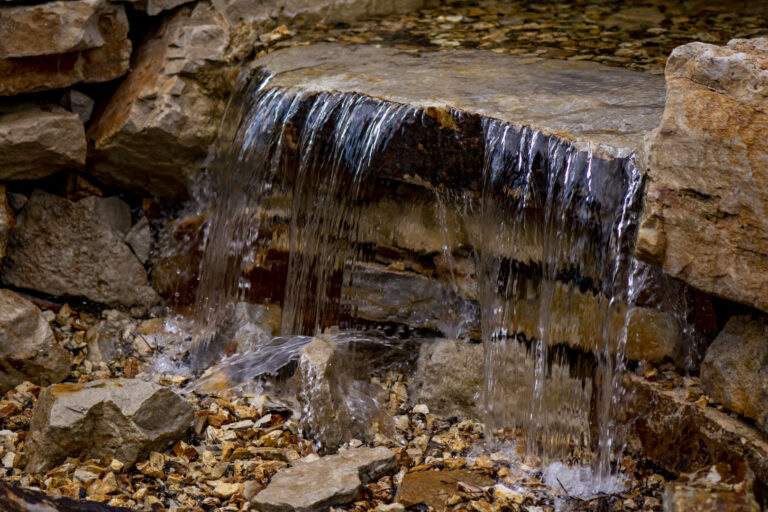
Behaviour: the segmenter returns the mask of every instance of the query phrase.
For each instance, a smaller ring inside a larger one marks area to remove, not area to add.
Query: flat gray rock
[[[299,462],[294,466],[278,473],[272,479],[269,485],[252,499],[252,503],[257,510],[264,512],[309,512],[326,510],[332,506],[347,504],[353,501],[362,485],[394,471],[395,467],[395,455],[393,451],[383,447],[375,448],[357,448],[344,451],[336,455],[323,457],[311,462]]]
[[[484,51],[452,51],[416,54],[396,49],[370,46],[344,46],[333,44],[318,44],[313,46],[290,48],[272,53],[254,63],[273,76],[269,86],[294,88],[314,92],[331,91],[357,93],[422,108],[450,108],[494,118],[517,125],[526,125],[576,141],[632,149],[639,148],[644,133],[658,126],[664,105],[665,84],[661,77],[592,63],[506,56]]]

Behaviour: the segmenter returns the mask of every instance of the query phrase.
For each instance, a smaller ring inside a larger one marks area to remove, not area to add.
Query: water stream
[[[615,321],[633,292],[631,250],[642,178],[631,157],[615,157],[606,148],[580,147],[554,136],[492,120],[477,123],[485,157],[483,169],[455,169],[478,178],[473,199],[471,190],[451,190],[448,183],[427,184],[437,192],[436,210],[442,238],[441,251],[449,267],[448,288],[458,295],[448,223],[454,218],[481,227],[473,233],[480,319],[485,354],[484,403],[490,438],[510,432],[524,433],[527,453],[545,462],[565,459],[592,462],[602,475],[608,475],[622,446],[612,410],[620,396],[617,377],[622,369],[626,322]],[[349,264],[364,259],[360,220],[366,202],[377,200],[380,172],[390,143],[403,137],[403,127],[426,122],[423,111],[354,94],[308,93],[269,87],[268,76],[245,85],[229,106],[210,168],[209,179],[198,200],[210,211],[195,312],[199,330],[192,353],[198,371],[220,358],[211,345],[219,328],[237,304],[248,298],[254,268],[269,260],[286,260],[280,339],[232,359],[239,380],[247,380],[251,370],[268,373],[271,360],[283,366],[307,341],[292,335],[311,335],[340,324],[344,290],[355,288]],[[467,311],[456,311],[456,326],[444,335],[467,335]]]

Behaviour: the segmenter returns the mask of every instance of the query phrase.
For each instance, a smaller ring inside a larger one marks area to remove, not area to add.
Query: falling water
[[[521,129],[496,121],[485,122],[486,156],[480,212],[483,229],[478,263],[483,337],[486,357],[484,400],[490,429],[511,428],[525,432],[527,453],[542,459],[588,458],[594,445],[590,430],[589,408],[596,407],[598,463],[601,473],[607,473],[616,448],[615,429],[610,420],[617,374],[623,361],[621,335],[612,319],[626,299],[629,255],[641,178],[630,159],[600,158],[598,148],[579,148],[561,139],[526,128]],[[597,307],[583,318],[577,313],[587,295]],[[582,321],[592,322],[593,339],[580,339]],[[576,338],[579,347],[568,346]]]
[[[631,250],[642,178],[630,157],[617,158],[602,147],[582,147],[548,134],[488,119],[482,124],[485,156],[476,202],[480,228],[473,235],[477,258],[478,297],[485,354],[484,401],[490,431],[506,429],[525,433],[527,453],[545,461],[557,459],[595,460],[601,474],[608,474],[621,446],[613,419],[627,326],[613,320],[625,310],[632,291]],[[287,261],[282,304],[281,335],[316,334],[338,322],[343,290],[353,290],[351,263],[362,259],[360,217],[366,202],[376,200],[375,179],[389,154],[386,148],[404,126],[424,121],[422,111],[356,94],[311,93],[270,87],[268,77],[243,88],[228,109],[203,196],[210,210],[195,316],[203,327],[195,352],[199,369],[219,358],[210,341],[236,305],[249,297],[252,269],[281,258]],[[449,202],[462,204],[459,216],[468,221],[467,190],[449,190],[449,184],[437,184],[437,215],[443,228],[447,225]],[[247,375],[259,366],[259,346],[237,362]],[[282,344],[264,346],[281,363],[304,345],[290,342],[291,354],[282,354]],[[449,232],[443,229],[442,253],[450,268],[453,260]],[[452,268],[447,278],[455,296],[460,290]],[[466,311],[456,311],[457,318],[469,325]],[[458,325],[451,334],[467,333],[466,325]]]
[[[209,186],[200,194],[211,210],[197,296],[195,315],[202,328],[195,347],[196,367],[201,368],[215,360],[216,355],[209,345],[218,328],[231,313],[231,308],[246,297],[251,284],[247,276],[251,269],[282,250],[288,258],[281,331],[283,335],[316,333],[336,318],[345,263],[354,252],[357,229],[357,203],[362,197],[376,159],[403,122],[416,113],[413,109],[355,94],[309,93],[269,87],[268,76],[244,87],[229,106],[209,172]],[[288,234],[280,229],[286,218],[291,220]]]

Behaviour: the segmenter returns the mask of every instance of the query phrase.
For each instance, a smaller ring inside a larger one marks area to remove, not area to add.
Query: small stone
[[[429,414],[429,409],[427,405],[423,404],[418,404],[413,407],[412,412],[415,414],[421,414],[425,415]]]
[[[217,482],[214,487],[213,494],[221,498],[228,498],[238,493],[243,493],[243,484],[239,483],[233,483]]]

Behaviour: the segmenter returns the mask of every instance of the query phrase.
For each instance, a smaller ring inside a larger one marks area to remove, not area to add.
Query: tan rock
[[[35,405],[27,446],[28,453],[27,470],[34,472],[44,471],[60,463],[68,456],[109,460],[115,457],[130,467],[140,457],[161,448],[181,437],[192,424],[193,411],[190,405],[170,390],[156,384],[132,379],[106,379],[83,384],[57,384],[45,389]],[[152,453],[147,465],[162,475],[163,455]]]
[[[768,96],[768,37],[749,40],[733,40],[726,46],[692,43],[676,48],[671,55],[666,68],[667,100],[661,125],[648,139],[649,180],[637,248],[638,255],[645,260],[658,263],[670,274],[704,291],[768,311],[768,151],[768,112],[765,107]]]
[[[25,381],[31,381],[40,385],[46,385],[63,380],[68,374],[73,356],[57,342],[49,325],[38,308],[29,301],[8,290],[0,290],[0,392],[4,392]]]
[[[753,419],[763,431],[768,432],[768,346],[768,322],[764,319],[745,316],[735,316],[730,319],[723,330],[709,347],[701,367],[701,384],[706,394],[715,402],[740,415]]]
[[[4,108],[0,107],[0,179],[7,180],[23,179],[27,180],[41,178],[61,170],[76,170],[83,167],[86,159],[86,142],[83,124],[76,114],[68,112],[59,106],[23,104]]]
[[[77,0],[75,1],[60,1],[31,5],[0,7],[0,59],[60,54],[100,47],[106,43],[100,32],[98,21],[101,13],[106,5],[105,0]]]
[[[323,21],[327,23],[347,22],[363,18],[409,12],[421,8],[430,3],[429,0],[251,0],[213,0],[216,6],[231,22],[244,21],[266,21],[274,19],[289,20],[299,19],[308,22]]]
[[[0,59],[0,96],[7,96],[66,87],[81,82],[92,83],[112,80],[122,75],[128,70],[131,51],[131,43],[127,36],[128,32],[128,21],[123,6],[106,3],[99,11],[97,23],[99,32],[103,39],[103,44],[93,48],[54,55],[40,55],[25,57]],[[60,2],[65,5],[70,2]]]
[[[88,132],[88,136],[94,143],[94,174],[105,182],[140,190],[159,196],[185,196],[190,176],[195,175],[214,138],[223,106],[223,100],[208,94],[201,83],[189,77],[203,75],[206,65],[222,61],[228,41],[227,25],[208,3],[202,2],[193,8],[185,7],[174,13],[140,47],[130,74],[120,85]]]

